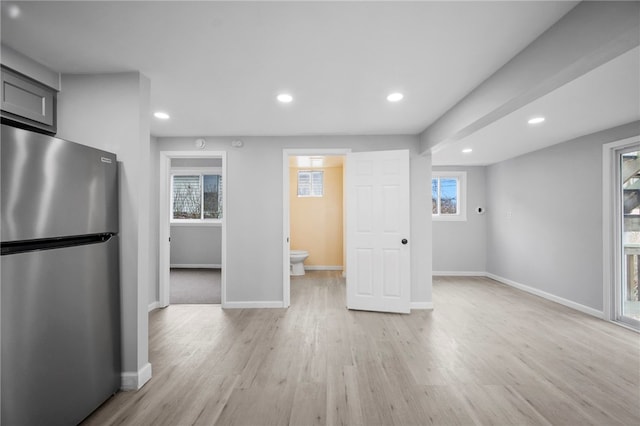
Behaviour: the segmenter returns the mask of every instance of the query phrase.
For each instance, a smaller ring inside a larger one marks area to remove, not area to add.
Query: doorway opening
[[[160,155],[160,253],[159,270],[160,286],[159,297],[161,306],[165,307],[171,304],[219,304],[224,307],[226,299],[226,226],[224,202],[226,195],[226,152],[200,152],[188,151],[184,152],[162,151]]]
[[[294,155],[313,156],[345,155],[344,173],[345,177],[344,196],[345,213],[344,232],[346,244],[346,308],[371,311],[410,313],[411,287],[410,272],[411,268],[409,239],[410,233],[410,150],[394,150],[351,153],[347,150],[285,150],[283,156],[283,307],[290,307],[290,283],[290,184],[289,157]]]
[[[343,270],[346,266],[346,254],[344,244],[345,221],[343,205],[344,197],[343,173],[345,156],[351,149],[284,149],[283,154],[283,295],[284,308],[290,306],[291,275],[303,270]],[[291,267],[291,250],[300,251],[303,258],[303,264]]]

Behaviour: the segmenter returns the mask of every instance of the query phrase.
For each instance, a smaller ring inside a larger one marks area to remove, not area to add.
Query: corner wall
[[[120,198],[120,272],[121,297],[123,389],[137,389],[151,377],[151,367],[148,361],[148,319],[147,308],[150,262],[149,247],[150,243],[149,222],[150,131],[149,114],[150,84],[148,79],[138,72],[127,73],[88,75],[62,75],[62,89],[58,97],[58,137],[115,153],[118,157]]]
[[[475,275],[482,274],[486,271],[487,228],[487,216],[491,212],[486,212],[485,181],[486,167],[482,166],[465,167],[459,166],[434,166],[432,171],[462,171],[467,172],[466,221],[443,221],[433,220],[433,275],[462,275],[471,274]],[[474,209],[479,206],[485,208],[485,214],[479,216]]]
[[[603,311],[603,290],[602,145],[640,134],[640,121],[582,137],[487,167],[487,271],[489,275],[531,292],[538,293],[581,310],[595,314]]]

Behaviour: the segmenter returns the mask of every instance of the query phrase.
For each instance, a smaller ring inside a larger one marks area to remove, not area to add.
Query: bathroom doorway
[[[224,308],[226,291],[225,269],[226,259],[226,227],[224,201],[226,194],[226,152],[199,152],[187,151],[183,152],[163,151],[160,155],[160,223],[159,300],[162,307],[172,304],[221,304]]]
[[[285,149],[283,153],[283,226],[284,233],[283,252],[283,293],[284,307],[290,306],[291,270],[290,255],[292,250],[304,251],[304,269],[308,271],[319,270],[343,270],[346,266],[344,240],[344,181],[343,176],[345,156],[351,149]]]

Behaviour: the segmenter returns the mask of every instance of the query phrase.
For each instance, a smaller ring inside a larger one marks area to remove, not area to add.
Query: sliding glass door
[[[639,298],[640,264],[640,144],[635,144],[617,150],[616,167],[616,212],[618,216],[619,234],[616,238],[620,255],[616,263],[620,269],[616,275],[618,278],[613,292],[615,319],[640,330],[640,303]]]

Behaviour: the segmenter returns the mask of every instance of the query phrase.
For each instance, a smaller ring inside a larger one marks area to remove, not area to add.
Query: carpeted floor
[[[221,269],[191,269],[171,268],[170,273],[170,304],[221,304]]]

